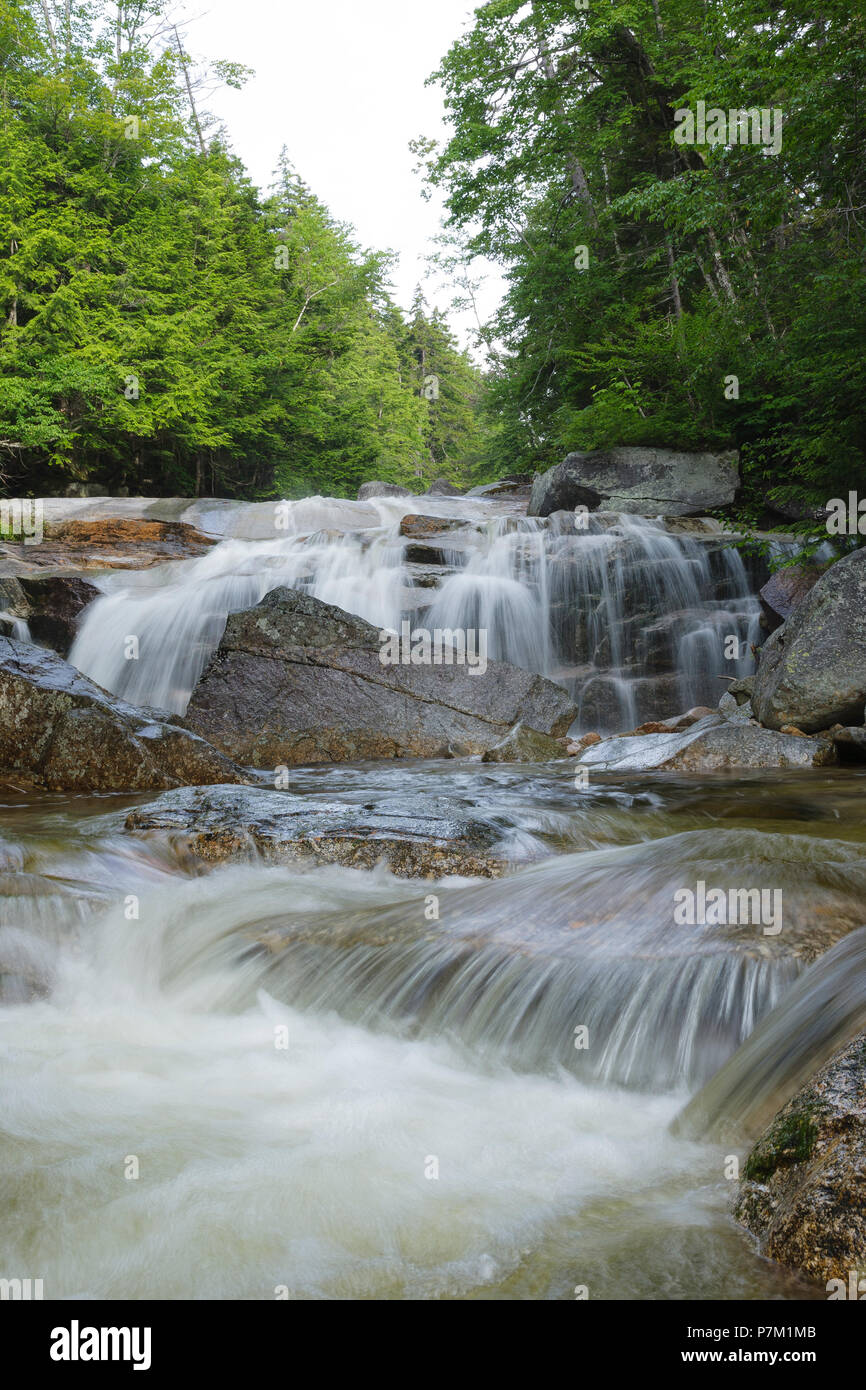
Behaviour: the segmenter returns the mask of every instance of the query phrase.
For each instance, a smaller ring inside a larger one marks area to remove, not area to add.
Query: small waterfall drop
[[[32,641],[29,625],[26,620],[5,611],[0,611],[0,623],[9,627],[8,635],[17,641],[28,642]]]
[[[838,1049],[866,1028],[866,926],[839,942],[809,968],[720,1070],[687,1105],[674,1122],[674,1133],[693,1138],[746,1134],[755,1137],[791,1097]]]

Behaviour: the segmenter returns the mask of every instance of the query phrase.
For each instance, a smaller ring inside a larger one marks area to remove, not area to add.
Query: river
[[[674,1120],[768,1017],[761,1096],[785,1084],[784,1020],[815,1016],[838,989],[837,955],[859,941],[866,876],[863,772],[853,769],[711,777],[597,775],[586,788],[575,784],[574,763],[488,765],[464,759],[292,768],[290,792],[339,805],[450,809],[492,827],[509,873],[498,879],[405,880],[387,871],[245,863],[210,866],[192,859],[169,833],[130,831],[125,814],[154,796],[76,798],[3,789],[0,802],[0,1047],[4,1074],[0,1153],[0,1268],[44,1281],[46,1298],[766,1299],[824,1296],[755,1253],[752,1239],[730,1219],[730,1157],[744,1159],[749,1142],[736,1136],[736,1084],[713,1107],[735,1126],[725,1137]],[[118,693],[181,710],[230,610],[291,579],[386,626],[400,616],[411,577],[397,525],[406,506],[388,501],[363,525],[334,534],[338,504],[283,538],[229,536],[202,559],[106,579],[71,658]],[[453,625],[473,611],[489,623],[499,653],[553,673],[566,661],[558,628],[537,625],[577,580],[556,578],[564,550],[556,530],[523,523],[506,504],[438,501],[440,515],[472,520],[472,551],[437,588],[433,609]],[[682,616],[662,675],[693,703],[712,677],[703,634],[733,621],[748,636],[757,610],[739,555],[729,550],[713,568],[694,542],[626,518],[594,534],[593,545],[621,547],[620,584],[601,583],[608,625],[670,606],[673,582]],[[674,895],[700,881],[784,891],[785,929],[675,923]],[[601,654],[592,624],[582,630],[593,651],[568,652],[577,699],[602,683],[612,720],[636,709],[634,684],[651,678],[614,647]],[[164,660],[119,665],[106,632],[160,640]],[[809,1049],[826,1050],[833,1029],[817,1024]],[[634,605],[634,573],[654,571]],[[593,557],[575,571],[584,588]]]

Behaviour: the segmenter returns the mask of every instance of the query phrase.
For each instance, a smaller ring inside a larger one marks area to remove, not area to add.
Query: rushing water
[[[759,1257],[730,1217],[726,1156],[747,1151],[749,1128],[863,1018],[866,877],[861,774],[854,770],[738,779],[600,776],[578,789],[571,763],[512,767],[467,760],[294,769],[291,795],[413,818],[444,814],[483,824],[509,871],[499,880],[403,881],[387,871],[240,862],[214,867],[193,859],[181,836],[127,829],[126,814],[152,796],[79,798],[0,791],[0,1214],[0,1277],[43,1278],[46,1297],[571,1299],[585,1285],[593,1299],[813,1298],[817,1291]],[[281,509],[201,502],[198,523],[222,539],[200,559],[103,577],[70,659],[124,698],[181,712],[231,613],[285,584],[395,629],[404,616],[431,628],[486,627],[490,654],[556,677],[574,692],[583,726],[623,728],[717,698],[724,637],[744,647],[723,674],[744,671],[759,609],[739,551],[715,537],[673,533],[648,518],[597,516],[580,532],[569,517],[527,520],[511,500],[427,498],[354,503],[312,498]],[[698,883],[784,893],[784,927],[677,925],[674,895]],[[459,523],[420,544],[400,532],[408,511]],[[126,660],[128,637],[138,637],[139,659]]]
[[[268,868],[255,862],[205,869],[166,834],[133,835],[124,829],[127,808],[149,798],[8,797],[3,811],[0,1048],[5,1066],[0,1168],[2,1268],[45,1279],[46,1296],[273,1298],[284,1287],[292,1297],[572,1298],[579,1284],[599,1298],[811,1297],[815,1292],[753,1254],[749,1238],[730,1222],[723,1159],[744,1147],[670,1131],[679,1110],[763,1019],[810,1017],[810,1046],[821,1047],[820,1009],[836,953],[857,945],[857,933],[809,967],[836,934],[863,923],[863,776],[853,771],[732,781],[710,786],[681,778],[608,778],[578,795],[568,768],[488,768],[469,762],[296,770],[293,793],[354,805],[386,796],[416,807],[443,803],[494,824],[514,869],[503,881],[405,881],[380,870]],[[785,929],[774,939],[753,928],[675,928],[671,895],[699,873],[712,882],[781,881],[786,891]],[[775,1076],[779,1060],[773,1043],[760,1051]],[[574,1047],[577,1026],[588,1026],[589,1047]],[[438,897],[438,920],[424,911]]]

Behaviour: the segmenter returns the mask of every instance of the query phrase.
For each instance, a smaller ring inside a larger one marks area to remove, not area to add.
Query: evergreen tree
[[[154,494],[298,495],[311,490],[352,494],[366,477],[414,483],[430,414],[407,362],[406,323],[389,296],[390,254],[362,250],[305,185],[283,153],[273,194],[262,198],[201,105],[202,84],[162,1],[84,0],[54,6],[47,0],[0,0],[0,313],[0,477],[12,491],[58,491],[73,482]],[[433,457],[449,466],[475,447],[473,413],[456,409],[459,373],[475,378],[441,323],[436,330],[451,381]],[[244,77],[238,64],[217,63],[214,77],[237,85]]]

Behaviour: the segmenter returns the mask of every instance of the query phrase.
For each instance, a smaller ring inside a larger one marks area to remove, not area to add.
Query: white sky
[[[268,189],[282,144],[299,173],[336,218],[354,225],[361,245],[400,252],[394,297],[406,308],[420,280],[429,303],[448,311],[454,291],[435,280],[424,281],[431,240],[440,228],[441,200],[424,201],[408,142],[420,134],[440,139],[444,129],[441,91],[423,84],[472,17],[471,0],[240,0],[188,0],[187,47],[194,58],[238,60],[256,71],[242,91],[222,90],[208,105],[224,122],[233,147],[258,185]],[[493,310],[501,294],[501,280],[493,269],[481,300],[482,317]],[[451,315],[452,324],[463,342],[473,317]]]

